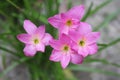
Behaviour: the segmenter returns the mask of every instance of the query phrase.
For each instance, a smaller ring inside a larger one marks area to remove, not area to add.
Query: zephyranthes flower
[[[82,22],[79,26],[79,27],[78,31],[70,31],[69,34],[70,38],[74,41],[73,43],[73,47],[72,47],[75,51],[79,52],[77,53],[85,57],[88,55],[91,55],[96,53],[98,49],[97,43],[96,42],[99,37],[100,37],[100,33],[98,32],[92,32],[91,26],[89,24],[85,23]]]
[[[23,50],[26,56],[34,56],[38,50],[39,51],[44,52],[45,50],[45,46],[49,44],[49,42],[52,38],[52,36],[50,34],[46,33],[45,32],[45,26],[39,26],[37,29],[36,25],[34,25],[31,21],[27,20],[25,20],[24,23],[24,28],[27,33],[20,34],[16,37],[22,42],[25,43],[25,47],[24,50]]]
[[[61,13],[49,18],[48,17],[48,22],[54,27],[58,29],[60,34],[59,35],[63,33],[65,34],[69,34],[67,33],[72,30],[76,30],[77,29],[81,19],[83,17],[84,13],[84,7],[82,4],[81,6],[77,6],[72,8],[68,11],[65,13]]]
[[[60,40],[52,40],[51,39],[50,44],[53,49],[52,53],[50,57],[51,62],[52,61],[59,62],[60,61],[62,68],[66,68],[70,61],[71,62],[75,64],[81,64],[83,60],[83,57],[73,50],[72,50],[71,46],[72,48],[72,41],[71,40],[67,35],[63,34],[62,34],[59,39]]]

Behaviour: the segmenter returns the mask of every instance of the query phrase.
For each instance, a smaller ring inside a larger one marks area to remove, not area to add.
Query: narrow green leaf
[[[105,70],[96,68],[92,68],[80,65],[78,66],[79,65],[75,65],[68,68],[71,70],[77,71],[81,71],[90,72],[100,73],[108,75],[116,76],[120,77],[120,74],[115,72]]]
[[[81,21],[85,21],[89,16],[91,14],[92,6],[93,8],[93,4],[92,1],[86,13],[82,19]]]
[[[45,16],[41,15],[40,14],[39,20],[45,24],[48,24],[47,18]]]
[[[4,54],[2,54],[2,61],[3,69],[7,68],[6,67],[6,55]]]
[[[112,63],[108,61],[105,59],[98,59],[88,58],[83,61],[86,63],[99,62],[103,64],[111,65],[116,67],[120,67],[120,65],[115,63]]]
[[[103,44],[99,43],[96,45],[101,46],[107,46],[109,44]]]
[[[1,46],[0,45],[0,50],[7,52],[13,55],[17,56],[18,55],[14,52],[8,49]]]
[[[117,16],[120,14],[120,9],[118,10],[117,11],[110,14],[104,19],[104,21],[97,26],[95,28],[93,31],[98,31],[100,28],[105,27]]]
[[[7,67],[4,71],[0,73],[0,77],[3,77],[5,75],[14,68],[18,65],[24,62],[29,59],[31,58],[27,58],[25,57],[23,58],[22,58],[18,61],[13,62],[10,66]]]
[[[26,10],[31,10],[32,5],[31,7],[29,0],[23,0],[24,2],[24,3]]]
[[[67,9],[68,11],[72,6],[72,0],[68,0]]]
[[[99,48],[98,52],[100,52],[105,49],[118,43],[119,41],[120,43],[120,38],[119,38],[115,40],[107,44],[107,45],[100,48]]]
[[[99,5],[93,10],[91,11],[90,16],[94,14],[107,5],[114,0],[106,0],[106,1]]]
[[[7,0],[7,2],[8,2],[12,5],[17,9],[20,11],[23,11],[21,8],[10,0]]]

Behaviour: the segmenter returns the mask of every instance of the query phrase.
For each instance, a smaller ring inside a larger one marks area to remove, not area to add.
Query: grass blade
[[[118,43],[119,41],[120,43],[120,38],[117,39],[111,42],[105,46],[104,46],[100,48],[99,48],[98,52],[100,52],[105,49]]]
[[[83,61],[86,63],[90,63],[95,62],[99,62],[103,64],[111,65],[116,67],[120,67],[120,65],[118,64],[109,62],[105,59],[98,59],[88,58]]]
[[[104,7],[108,4],[114,0],[106,0],[106,1],[99,5],[93,10],[91,11],[90,16],[94,14]]]
[[[89,16],[91,14],[92,6],[93,8],[93,3],[91,3],[85,15],[84,16],[81,21],[85,21]]]
[[[2,72],[0,73],[0,77],[3,77],[5,75],[14,68],[23,62],[24,62],[30,58],[23,57],[25,58],[22,58],[18,61],[13,62],[13,63]]]
[[[100,73],[113,76],[117,76],[120,77],[120,74],[116,73],[117,72],[108,71],[100,69],[87,67],[80,65],[81,66],[75,65],[68,68],[71,70],[77,71],[81,71],[90,72]]]
[[[93,31],[98,31],[100,28],[105,27],[117,16],[120,14],[120,9],[118,10],[117,11],[113,13],[108,15],[103,22],[96,27],[95,28]]]

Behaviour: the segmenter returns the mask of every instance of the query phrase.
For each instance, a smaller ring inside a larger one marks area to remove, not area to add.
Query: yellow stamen
[[[73,25],[72,24],[72,22],[73,21],[70,20],[66,21],[66,25],[69,26]]]
[[[82,39],[79,43],[80,46],[84,46],[85,44],[85,43]]]
[[[38,44],[39,42],[39,40],[38,39],[34,39],[34,44]]]

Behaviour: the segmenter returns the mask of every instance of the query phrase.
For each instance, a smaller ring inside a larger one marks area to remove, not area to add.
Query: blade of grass
[[[116,67],[120,67],[120,65],[115,63],[112,63],[108,61],[105,59],[96,59],[92,58],[88,58],[83,61],[86,63],[99,62],[103,64],[111,65]]]
[[[117,76],[120,77],[120,74],[115,72],[104,70],[99,69],[95,68],[93,68],[82,66],[75,65],[68,68],[71,70],[78,71],[93,72],[96,73],[100,73],[113,76]]]
[[[93,3],[92,1],[86,13],[82,19],[81,21],[83,21],[83,22],[88,18],[91,13],[92,7],[93,7]]]
[[[6,67],[6,56],[3,52],[2,57],[2,61],[3,69],[7,68]]]
[[[105,18],[103,22],[96,27],[95,28],[93,31],[97,31],[101,28],[105,27],[116,17],[120,14],[120,9],[118,10],[117,11],[110,14]]]
[[[100,52],[105,49],[118,43],[119,41],[120,43],[120,38],[117,39],[109,43],[105,46],[102,47],[98,49],[98,52]]]
[[[106,0],[106,1],[99,5],[93,10],[90,12],[89,16],[93,15],[94,14],[107,5],[114,0]]]
[[[67,80],[78,80],[73,74],[71,71],[72,70],[66,69],[65,68],[64,73],[67,78]]]
[[[22,57],[24,58],[22,58],[18,61],[13,62],[13,63],[2,72],[0,73],[0,77],[3,77],[5,75],[14,68],[20,64],[30,59],[31,58]]]
[[[109,44],[103,44],[99,43],[96,45],[101,46],[107,46]]]
[[[12,5],[17,9],[20,11],[23,11],[21,8],[10,0],[7,0],[7,2],[8,2]]]
[[[16,53],[8,49],[1,46],[0,45],[0,50],[7,52],[15,56],[18,56]]]

